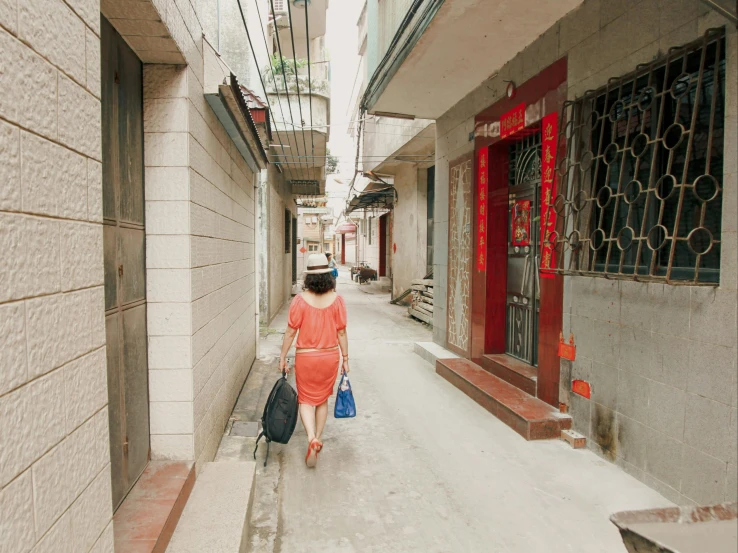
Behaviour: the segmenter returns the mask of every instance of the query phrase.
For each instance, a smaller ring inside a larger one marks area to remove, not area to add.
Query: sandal
[[[305,461],[306,465],[310,468],[314,468],[317,463],[318,452],[322,449],[322,444],[314,439],[309,445],[306,456]]]

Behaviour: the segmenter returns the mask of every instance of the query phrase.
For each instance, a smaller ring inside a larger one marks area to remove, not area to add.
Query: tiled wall
[[[268,247],[267,261],[268,265],[268,280],[267,284],[269,297],[268,320],[262,322],[268,324],[278,314],[280,310],[291,298],[292,280],[292,253],[285,253],[285,209],[290,210],[291,216],[295,216],[295,205],[292,199],[290,186],[285,180],[283,175],[277,172],[273,166],[268,170],[269,180],[267,185],[268,195],[268,218],[267,235],[263,239],[267,241]],[[299,249],[303,245],[291,246]],[[291,235],[289,239],[291,244],[292,240]]]
[[[111,496],[107,403],[103,274],[99,37],[99,10],[94,1],[31,0],[0,3],[0,260],[0,455],[0,551],[112,551]]]
[[[412,280],[425,278],[426,270],[427,244],[427,169],[418,169],[415,164],[406,163],[402,165],[395,175],[394,182],[398,195],[398,199],[393,212],[393,229],[392,245],[397,244],[397,251],[391,250],[393,296],[398,296],[410,287]],[[378,219],[374,219],[374,225],[378,226]],[[378,232],[374,243],[378,243]]]
[[[255,175],[247,165],[204,98],[202,64],[190,62],[189,66],[146,65],[144,73],[147,210],[147,269],[149,312],[149,348],[152,456],[156,459],[195,459],[198,466],[213,458],[235,399],[255,357],[255,330],[257,307],[255,293]]]
[[[736,499],[737,367],[736,304],[738,179],[735,162],[738,157],[738,86],[736,29],[707,7],[691,0],[586,0],[581,7],[570,13],[437,121],[435,272],[438,300],[434,311],[434,341],[445,343],[447,252],[448,161],[474,148],[468,137],[475,115],[504,96],[506,81],[523,82],[560,57],[568,57],[569,98],[601,85],[674,47],[699,38],[708,28],[726,25],[727,60],[724,185],[721,281],[719,289],[609,282],[601,279],[569,278],[565,279],[564,328],[575,332],[579,355],[573,367],[562,363],[561,400],[570,402],[575,428],[588,436],[590,447],[678,503],[710,503]],[[592,382],[593,396],[591,402],[569,393],[571,378],[584,378]]]

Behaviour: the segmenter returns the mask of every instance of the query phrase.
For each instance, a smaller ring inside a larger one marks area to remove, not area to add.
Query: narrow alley
[[[332,398],[323,451],[315,471],[305,468],[305,432],[299,422],[288,446],[273,444],[267,466],[263,467],[265,447],[260,446],[257,456],[257,470],[249,532],[250,552],[476,552],[623,552],[622,539],[608,518],[613,512],[665,506],[670,504],[655,492],[588,450],[573,450],[563,441],[528,442],[434,372],[434,368],[412,350],[415,342],[430,339],[427,327],[407,317],[407,310],[388,304],[389,295],[369,293],[371,286],[354,284],[343,271],[337,288],[348,304],[352,383],[358,411],[356,419],[337,420],[332,417]],[[280,331],[262,338],[262,357],[250,374],[234,413],[236,419],[257,418],[277,374],[277,360],[282,335]],[[251,460],[254,438],[226,435],[215,461]],[[272,324],[274,330],[283,331],[286,325],[286,308]],[[239,410],[257,404],[249,414]]]
[[[0,553],[736,553],[738,544],[738,3],[723,0],[0,0]],[[338,359],[347,359],[358,412],[354,418],[334,418]],[[280,376],[284,336],[298,339],[288,361],[299,366],[299,398]],[[263,426],[272,440],[254,449]]]

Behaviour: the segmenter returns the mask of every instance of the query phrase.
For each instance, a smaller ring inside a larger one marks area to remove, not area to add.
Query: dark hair
[[[329,271],[328,273],[312,274],[306,274],[303,283],[303,290],[307,290],[318,295],[321,295],[336,289],[336,283],[335,279]]]

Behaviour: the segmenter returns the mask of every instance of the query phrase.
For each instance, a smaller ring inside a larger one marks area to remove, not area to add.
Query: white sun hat
[[[317,254],[312,254],[308,257],[306,274],[318,274],[329,273],[333,270],[329,267],[329,263],[326,255],[321,253],[315,253]]]

